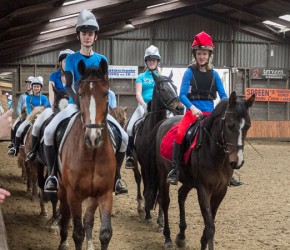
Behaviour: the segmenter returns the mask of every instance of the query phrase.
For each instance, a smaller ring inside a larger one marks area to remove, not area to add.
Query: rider
[[[32,95],[28,95],[26,99],[26,104],[27,114],[29,115],[31,112],[33,107],[42,106],[46,107],[50,107],[49,101],[47,97],[45,95],[41,94],[41,92],[43,85],[43,78],[40,76],[31,79],[31,84],[33,93]],[[8,150],[8,155],[13,156],[17,156],[18,154],[21,141],[21,137],[23,132],[27,125],[29,125],[29,121],[26,119],[27,120],[23,121],[19,127],[16,132],[15,143],[14,147],[10,148],[9,152]]]
[[[65,68],[65,58],[69,55],[74,53],[75,52],[69,49],[67,49],[60,52],[58,57],[59,69],[51,74],[49,80],[49,99],[51,107],[54,107],[55,103],[55,94],[53,88],[54,86],[57,90],[64,91],[66,90],[66,81],[64,72]],[[42,124],[53,114],[53,109],[51,108],[46,108],[37,118],[33,126],[32,131],[32,144],[31,151],[27,154],[26,161],[32,160],[36,158],[39,142],[39,135]],[[71,99],[70,97],[69,103],[73,103],[72,97]]]
[[[116,108],[117,106],[116,96],[114,92],[110,89],[109,88],[108,101],[109,108],[113,109],[111,108]]]
[[[13,125],[11,129],[11,141],[8,146],[9,149],[13,147],[14,146],[15,134],[16,131],[20,124],[21,124],[22,120],[21,121],[22,116],[22,112],[26,107],[26,97],[31,94],[32,94],[31,81],[34,77],[33,76],[29,76],[25,81],[26,85],[26,89],[25,93],[21,94],[19,97],[16,109],[17,113],[18,116]]]
[[[147,112],[147,105],[152,99],[153,92],[155,83],[152,74],[153,71],[157,76],[159,72],[158,65],[160,61],[161,57],[158,48],[152,45],[145,50],[144,60],[146,65],[146,69],[144,73],[139,74],[136,80],[136,98],[138,102],[138,105],[131,118],[127,127],[127,132],[129,136],[129,142],[128,147],[126,153],[127,158],[126,159],[126,168],[130,168],[130,169],[134,168],[134,159],[132,156],[132,151],[134,140],[132,133],[133,127],[136,121],[142,118]]]
[[[71,96],[75,96],[75,92],[77,91],[77,82],[80,78],[80,74],[77,68],[77,66],[81,59],[89,67],[93,66],[98,67],[101,59],[105,59],[107,61],[106,57],[93,51],[93,45],[98,36],[99,26],[95,17],[90,11],[84,10],[79,14],[76,26],[77,37],[81,45],[81,50],[67,57],[65,73],[68,87],[68,91]],[[57,114],[46,128],[44,132],[44,140],[45,150],[44,150],[48,166],[49,176],[46,182],[44,189],[47,192],[55,192],[57,189],[58,182],[55,175],[56,169],[53,164],[56,162],[56,153],[53,144],[53,138],[57,125],[64,119],[71,116],[73,114],[78,111],[77,104],[70,104],[67,108]],[[117,163],[123,160],[127,145],[128,139],[128,135],[113,117],[108,114],[107,119],[115,124],[119,129],[122,135],[122,144],[120,150],[116,155]],[[115,190],[116,194],[127,193],[128,191],[124,183],[117,179]]]
[[[172,170],[168,173],[167,182],[173,185],[177,185],[179,177],[179,173],[180,163],[183,155],[182,148],[182,141],[189,125],[195,122],[199,118],[210,114],[214,108],[214,104],[213,100],[216,99],[216,93],[217,91],[221,99],[227,98],[227,96],[221,80],[217,71],[214,70],[211,63],[213,56],[213,51],[214,47],[211,36],[204,32],[201,32],[195,36],[192,46],[192,50],[193,62],[186,70],[183,77],[179,97],[181,102],[186,106],[187,110],[180,123],[173,147],[172,164]]]

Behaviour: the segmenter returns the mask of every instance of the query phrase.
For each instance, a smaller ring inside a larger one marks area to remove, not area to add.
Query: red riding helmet
[[[202,32],[196,35],[192,44],[192,49],[194,50],[201,49],[205,49],[211,51],[213,51],[214,47],[211,36],[206,33],[207,32],[202,31]]]

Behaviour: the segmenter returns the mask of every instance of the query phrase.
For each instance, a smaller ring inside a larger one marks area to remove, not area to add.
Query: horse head
[[[119,106],[115,108],[111,108],[109,112],[110,114],[111,115],[116,119],[121,126],[122,127],[124,128],[126,124],[127,120],[126,112],[127,110],[127,106],[125,107]]]
[[[217,106],[211,115],[214,117],[219,114],[220,119],[216,119],[212,127],[211,132],[214,136],[217,145],[222,148],[228,157],[230,165],[232,169],[237,169],[241,168],[244,163],[244,143],[246,136],[247,132],[251,125],[251,121],[248,110],[253,104],[255,100],[255,95],[252,95],[248,100],[244,100],[237,97],[235,90],[231,94],[229,99],[221,101]]]
[[[87,68],[84,62],[82,61],[79,62],[78,67],[81,77],[78,83],[78,92],[79,106],[81,113],[81,118],[85,134],[84,136],[87,146],[92,147],[97,147],[101,144],[102,140],[103,131],[107,130],[107,126],[106,119],[108,111],[108,95],[109,91],[108,72],[108,66],[106,61],[103,58],[100,63],[99,67],[93,67]]]
[[[152,111],[156,111],[153,107],[157,105],[159,110],[165,109],[170,111],[171,112],[175,115],[182,115],[184,112],[184,107],[178,98],[177,89],[172,80],[173,73],[171,72],[170,76],[169,77],[160,75],[159,76],[155,75],[152,71],[152,75],[155,82],[155,85],[153,93],[152,104],[151,103],[152,107],[151,107]]]
[[[69,96],[65,90],[59,90],[53,86],[54,96],[54,102],[53,111],[56,113],[63,110],[68,104]]]

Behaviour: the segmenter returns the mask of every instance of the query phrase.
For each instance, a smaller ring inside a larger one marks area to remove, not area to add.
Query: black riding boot
[[[39,145],[38,142],[38,137],[32,135],[31,143],[32,143],[31,151],[27,153],[27,155],[25,161],[30,161],[34,160],[37,154],[38,146]]]
[[[56,162],[57,158],[57,154],[53,146],[48,146],[44,145],[44,153],[48,169],[48,177],[45,183],[44,190],[44,192],[57,192],[58,186],[58,181],[56,176],[55,175]]]
[[[173,147],[172,164],[172,168],[167,177],[167,183],[174,185],[177,185],[179,178],[179,174],[180,164],[182,156],[182,144],[177,144],[175,141]]]
[[[10,148],[7,154],[8,154],[8,155],[13,157],[18,155],[19,151],[19,149],[21,142],[21,138],[16,136],[15,139],[14,147]]]
[[[121,194],[125,194],[128,193],[128,190],[125,182],[121,179],[121,175],[120,172],[123,161],[125,156],[125,152],[117,152],[116,155],[117,166],[116,170],[115,185],[115,195]]]
[[[129,139],[126,152],[126,159],[125,168],[130,169],[134,169],[135,165],[134,166],[135,162],[132,154],[133,152],[134,142],[134,138],[131,136],[129,136]]]
[[[15,139],[15,133],[16,133],[12,128],[10,132],[11,132],[10,135],[11,133],[10,142],[7,147],[9,149],[10,149],[14,147]]]

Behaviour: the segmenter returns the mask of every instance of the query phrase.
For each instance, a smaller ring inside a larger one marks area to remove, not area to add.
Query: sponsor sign
[[[251,79],[285,79],[288,77],[287,72],[289,72],[285,69],[275,69],[257,68],[252,68],[250,72]]]
[[[109,78],[127,79],[136,79],[138,75],[138,66],[121,66],[109,65]]]
[[[256,94],[255,101],[274,102],[290,102],[290,89],[275,89],[257,88],[246,88],[246,96],[247,100],[252,94]]]

